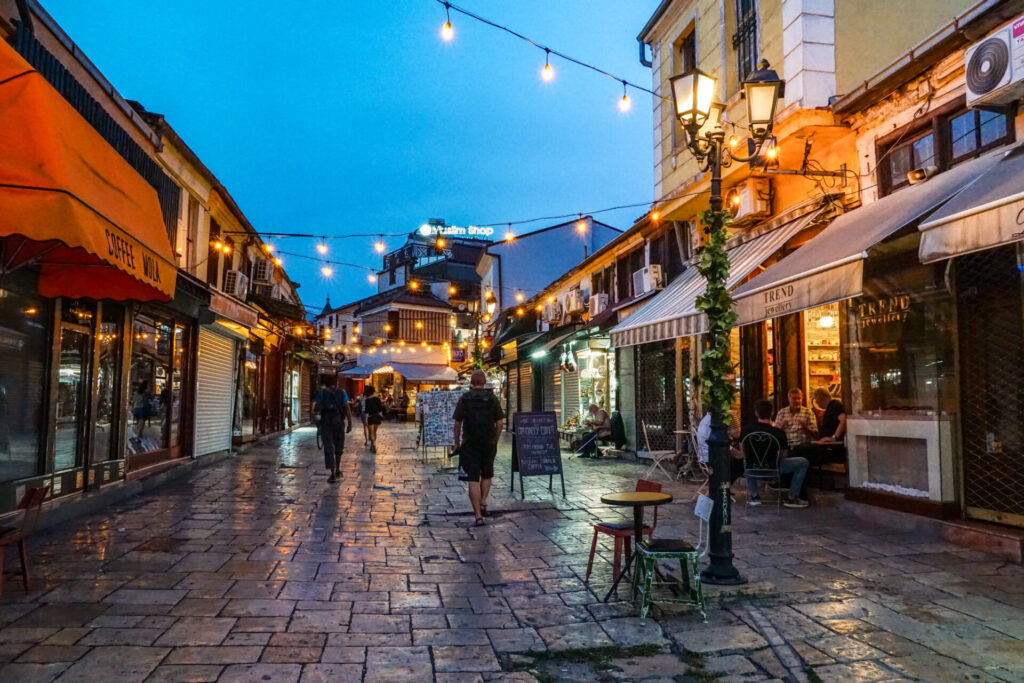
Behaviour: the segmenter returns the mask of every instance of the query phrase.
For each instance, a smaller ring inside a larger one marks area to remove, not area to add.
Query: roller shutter
[[[532,366],[530,362],[526,362],[519,365],[519,409],[524,412],[533,412]]]
[[[201,328],[199,332],[199,349],[197,363],[196,411],[195,428],[195,455],[199,456],[230,449],[232,441],[232,426],[234,399],[234,372],[235,344],[233,340]]]
[[[556,413],[556,417],[560,422],[561,398],[561,372],[559,366],[553,362],[548,361],[544,366],[543,371],[543,401],[544,411],[552,411]]]
[[[507,392],[506,415],[508,428],[511,429],[513,422],[513,414],[517,411],[519,392],[518,381],[519,383],[519,374],[517,365],[508,365],[508,371]]]
[[[579,414],[580,405],[579,396],[579,370],[571,372],[562,371],[562,415],[559,417],[562,422],[574,416]]]

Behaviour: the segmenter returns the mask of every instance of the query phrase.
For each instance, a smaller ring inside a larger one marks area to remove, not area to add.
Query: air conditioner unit
[[[266,298],[281,299],[280,285],[276,284],[257,283],[252,286],[252,295]]]
[[[968,47],[965,52],[966,104],[970,106],[985,104],[992,105],[1008,104],[1024,96],[1024,17],[1019,17],[1009,24],[1005,25],[982,40]]]
[[[581,290],[571,290],[566,297],[566,312],[570,314],[582,312],[585,310],[586,306],[583,293]]]
[[[556,323],[561,321],[562,315],[562,305],[556,301],[554,302],[549,302],[544,304],[542,311],[542,321],[549,323]]]
[[[609,295],[605,293],[597,293],[591,295],[589,303],[589,314],[591,318],[595,317],[605,311],[609,305]]]
[[[729,207],[733,213],[732,225],[739,226],[755,222],[769,216],[771,212],[770,199],[771,188],[769,180],[765,178],[749,178],[731,189],[729,195]]]
[[[273,281],[274,267],[274,262],[268,259],[257,259],[255,263],[253,274],[254,282],[259,283],[270,283]]]
[[[661,266],[657,264],[652,264],[633,273],[633,295],[637,296],[651,291],[663,289],[664,285]]]
[[[238,299],[244,300],[247,296],[249,283],[248,278],[243,272],[236,270],[231,270],[226,273],[224,287],[226,293]]]

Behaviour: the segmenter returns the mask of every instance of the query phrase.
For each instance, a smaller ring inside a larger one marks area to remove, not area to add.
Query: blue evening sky
[[[632,90],[633,108],[625,116],[617,109],[622,84],[555,58],[556,79],[548,84],[539,79],[544,53],[498,30],[453,13],[454,42],[441,41],[444,7],[433,0],[312,1],[294,4],[259,0],[177,0],[171,2],[44,0],[45,7],[126,98],[138,100],[148,109],[162,114],[226,186],[257,230],[329,234],[410,232],[433,216],[457,225],[515,220],[651,201],[653,193],[651,96]],[[462,6],[564,52],[650,88],[652,72],[639,64],[636,36],[657,5],[657,0],[460,0]],[[339,266],[327,281],[316,262],[284,256],[286,267],[308,308],[319,309],[328,293],[335,305],[372,293],[365,272]],[[379,268],[371,237],[330,242],[330,257]],[[595,216],[622,230],[645,210],[638,207]],[[275,240],[283,250],[316,256],[315,240]],[[555,221],[517,227],[518,232],[544,227]],[[389,249],[403,240],[387,239]]]

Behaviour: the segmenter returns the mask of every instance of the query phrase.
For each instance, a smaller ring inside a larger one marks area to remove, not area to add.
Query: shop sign
[[[790,312],[793,308],[793,297],[795,288],[793,284],[789,284],[770,289],[762,293],[765,317],[776,317]]]
[[[433,236],[456,237],[476,239],[489,239],[494,233],[494,227],[468,226],[463,227],[459,226],[425,224],[420,227],[418,232],[424,236]]]
[[[462,348],[453,348],[451,351],[452,358],[452,362],[460,363],[466,361],[466,349]]]
[[[259,326],[259,316],[256,310],[242,303],[215,290],[210,291],[211,297],[209,307],[211,311],[228,319],[251,328]]]
[[[857,304],[856,310],[860,328],[864,329],[874,325],[897,322],[902,323],[908,319],[910,311],[911,299],[909,295],[899,295],[876,300],[870,300]]]
[[[333,363],[333,362],[329,360],[325,361],[321,360],[318,365],[319,374],[324,375],[333,375],[337,374],[337,369]]]

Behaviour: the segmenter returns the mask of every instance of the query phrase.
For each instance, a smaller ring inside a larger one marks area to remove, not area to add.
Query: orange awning
[[[28,265],[40,266],[39,293],[50,298],[56,296],[167,301],[174,296],[176,268],[156,192],[77,112],[71,105],[7,43],[0,40],[0,221],[0,274]]]

